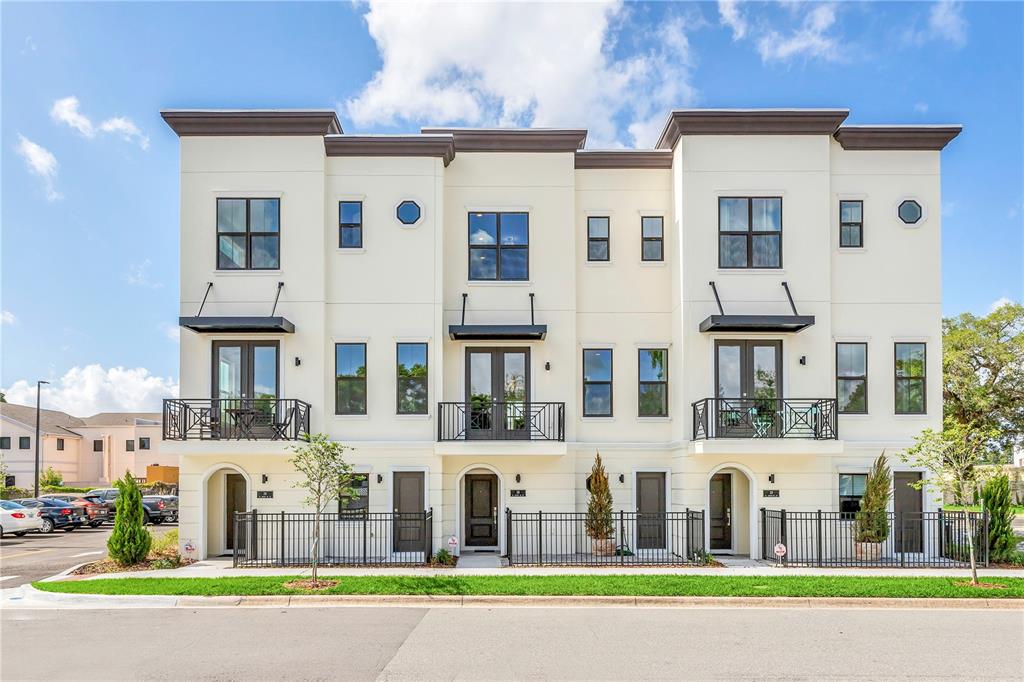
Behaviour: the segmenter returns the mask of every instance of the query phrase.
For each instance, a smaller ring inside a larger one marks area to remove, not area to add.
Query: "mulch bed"
[[[122,572],[138,572],[168,568],[164,565],[155,566],[156,562],[166,562],[166,557],[151,557],[138,564],[127,566],[123,566],[108,558],[84,565],[75,570],[71,575],[93,575]],[[177,567],[185,566],[196,562],[191,559],[182,558]]]
[[[972,585],[968,579],[963,581],[956,581],[955,584],[959,586],[968,587],[972,587],[978,589],[1007,589],[1007,585],[1003,584],[990,583],[984,582],[980,582],[976,585]]]
[[[339,581],[322,579],[315,581],[311,579],[301,579],[284,583],[283,586],[290,589],[298,589],[312,591],[328,589],[337,585]]]

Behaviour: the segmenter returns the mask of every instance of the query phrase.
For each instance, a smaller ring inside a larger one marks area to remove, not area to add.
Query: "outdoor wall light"
[[[378,473],[376,477],[378,485],[383,483],[383,475]]]
[[[775,475],[774,473],[770,473],[768,478],[769,482],[774,484],[775,482]]]
[[[262,474],[261,477],[261,482],[264,484],[268,483],[268,475],[266,474]]]
[[[515,481],[516,483],[520,483],[521,481],[521,474],[517,473],[515,476]]]
[[[807,359],[805,355],[799,358],[799,364],[802,365],[806,365],[807,363]]]
[[[550,371],[551,367],[551,364],[549,360],[547,363],[546,361],[544,366],[546,371]]]
[[[618,477],[618,479],[620,483],[624,483],[625,479],[625,478],[624,474],[620,473]]]
[[[294,359],[294,366],[296,366],[297,367],[301,365],[301,360],[297,355]]]

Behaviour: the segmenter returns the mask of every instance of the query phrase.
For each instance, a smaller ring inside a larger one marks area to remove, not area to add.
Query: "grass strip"
[[[1003,589],[981,589],[963,585],[965,578],[948,577],[768,576],[640,575],[559,575],[544,576],[323,576],[340,582],[335,587],[316,593],[342,595],[490,595],[561,596],[615,595],[630,596],[726,596],[912,598],[969,598],[1024,599],[1024,578],[984,578],[984,582],[1002,585]],[[284,583],[294,580],[300,576],[247,576],[207,578],[130,578],[32,583],[37,589],[50,592],[85,594],[130,595],[217,596],[291,595],[306,592],[285,587]]]

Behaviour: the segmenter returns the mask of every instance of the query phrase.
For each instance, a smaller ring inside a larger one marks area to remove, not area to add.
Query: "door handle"
[[[492,508],[492,521],[496,526],[498,517],[497,514],[497,510],[496,506]]]

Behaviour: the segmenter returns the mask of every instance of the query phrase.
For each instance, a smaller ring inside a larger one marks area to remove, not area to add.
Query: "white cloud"
[[[79,111],[80,101],[73,95],[55,101],[51,109],[50,115],[55,122],[65,124],[76,130],[82,135],[89,139],[95,138],[98,132],[117,135],[127,142],[137,142],[143,150],[148,149],[149,139],[132,120],[124,117],[117,116],[109,118],[101,122],[98,126],[94,126],[91,120]]]
[[[47,200],[52,202],[61,199],[62,195],[56,191],[54,184],[57,176],[58,163],[54,155],[46,149],[18,133],[19,142],[16,148],[17,153],[25,159],[29,172],[40,177],[43,181]]]
[[[23,56],[37,51],[37,46],[31,35],[25,37],[23,47],[20,52]]]
[[[17,317],[11,312],[7,310],[2,310],[0,313],[0,324],[5,324],[12,325],[17,323]]]
[[[127,272],[123,276],[124,281],[133,286],[138,286],[155,289],[162,287],[162,283],[152,280],[150,274],[150,270],[152,263],[148,258],[139,263],[130,265]]]
[[[728,26],[732,31],[732,36],[734,41],[742,39],[746,36],[748,27],[745,19],[739,7],[739,2],[736,0],[719,0],[718,7],[721,24]]]
[[[904,38],[907,43],[919,46],[932,40],[946,43],[955,48],[961,48],[966,45],[968,24],[963,14],[963,3],[950,0],[942,0],[931,5],[924,26],[917,24],[909,28],[904,34]]]
[[[167,339],[175,343],[180,343],[180,327],[166,322],[162,322],[157,326]]]
[[[662,90],[659,96],[692,97],[687,68],[679,54],[685,35],[675,31],[658,30],[637,37],[644,52],[619,59],[610,54],[626,14],[621,2],[606,1],[591,3],[538,4],[499,3],[455,4],[370,2],[364,20],[382,58],[382,67],[358,95],[341,105],[357,127],[422,120],[434,125],[451,124],[517,126],[578,126],[590,129],[589,147],[617,146],[626,141],[630,123],[638,126],[635,130],[647,134],[650,103],[635,93],[649,92],[675,78],[683,81]],[[677,100],[670,103],[682,107],[690,102]],[[617,118],[628,119],[624,130]],[[651,145],[654,139],[641,139],[642,144]]]
[[[42,386],[41,402],[44,408],[61,410],[77,416],[86,416],[105,411],[160,411],[162,399],[178,396],[178,382],[170,377],[153,376],[146,368],[133,368],[115,367],[105,369],[97,363],[83,367],[73,367],[51,385]],[[19,380],[5,390],[6,399],[13,403],[29,405],[35,402],[36,385],[25,380]]]
[[[836,19],[836,6],[831,4],[818,4],[805,14],[799,27],[795,29],[786,37],[774,29],[769,29],[756,45],[763,62],[776,61],[784,61],[797,57],[816,57],[831,61],[840,59],[841,53],[838,38],[828,32],[834,26]]]
[[[989,312],[993,312],[1005,305],[1012,304],[1013,302],[1011,298],[1005,297],[1001,297],[995,301],[990,305]]]
[[[923,114],[928,112],[929,106],[927,102],[920,101],[920,102],[915,103],[913,108],[915,112]]]

